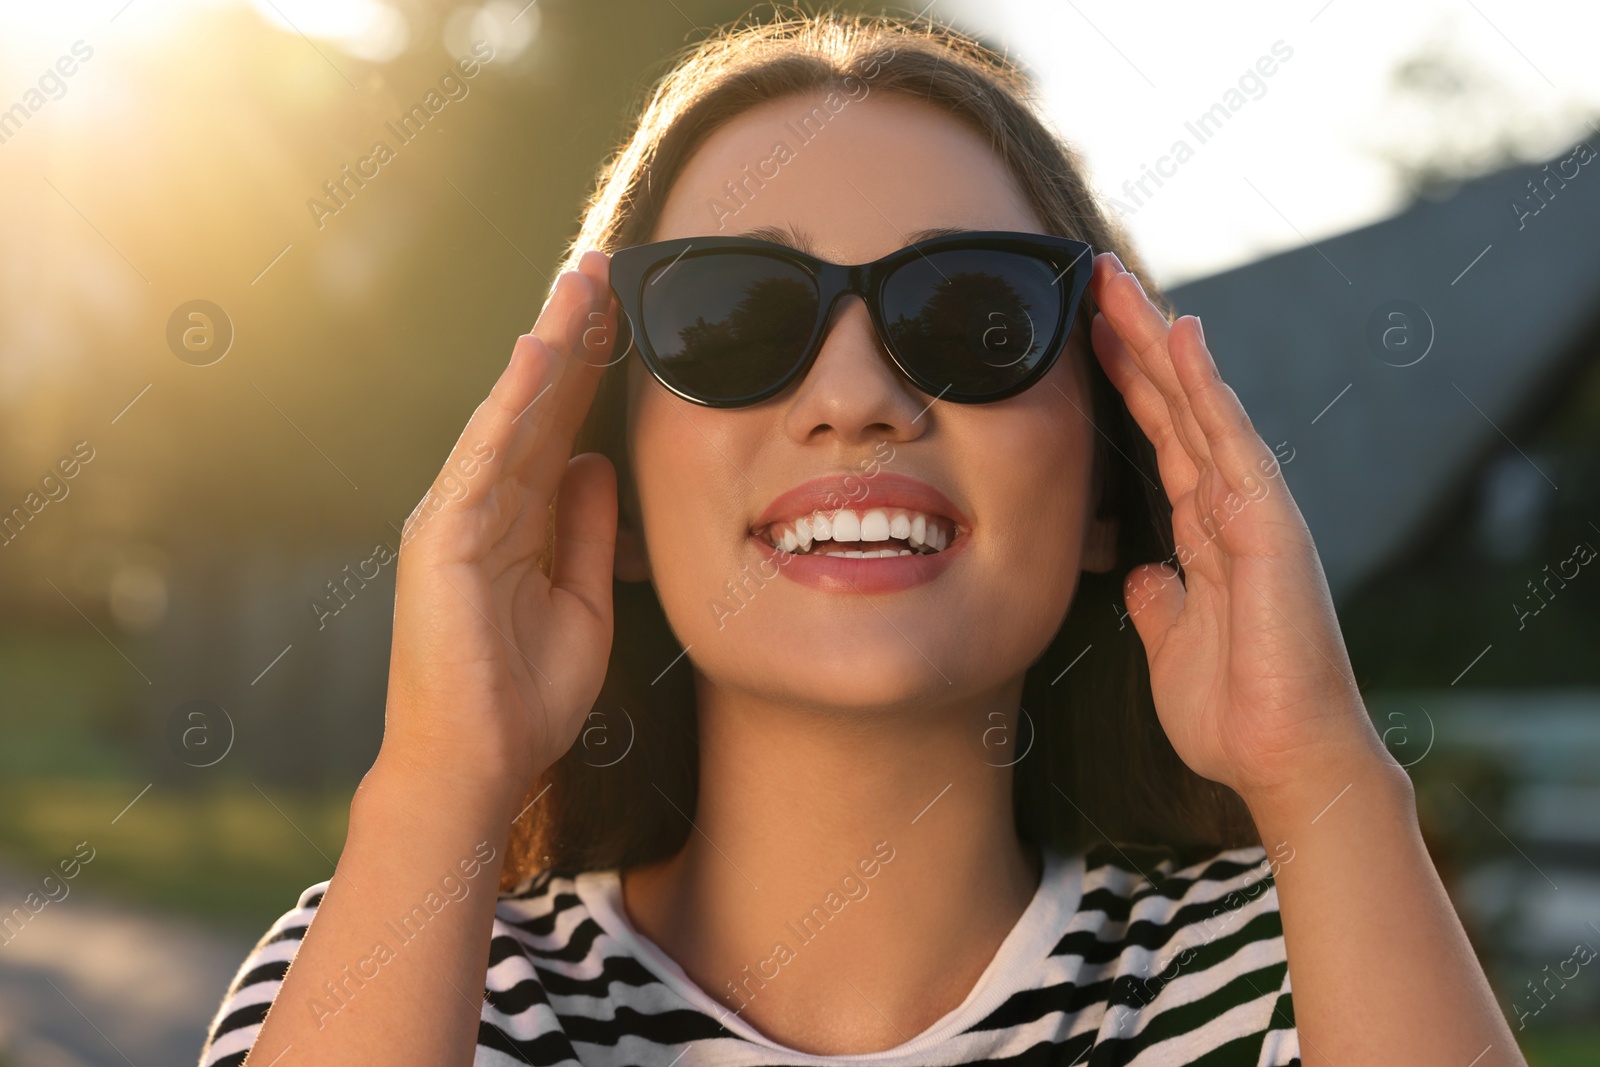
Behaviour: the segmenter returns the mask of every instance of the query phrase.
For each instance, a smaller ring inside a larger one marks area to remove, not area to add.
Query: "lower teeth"
[[[837,542],[827,541],[818,541],[809,546],[785,550],[780,543],[772,546],[782,552],[787,552],[793,555],[825,555],[852,558],[888,558],[900,556],[919,556],[936,554],[939,550],[927,546],[915,547],[901,547],[890,545],[880,549],[843,549]]]
[[[906,556],[915,554],[909,549],[903,549],[897,550],[887,549],[868,552],[858,550],[836,551],[826,551],[820,554],[839,557],[854,558],[888,558],[896,556]]]

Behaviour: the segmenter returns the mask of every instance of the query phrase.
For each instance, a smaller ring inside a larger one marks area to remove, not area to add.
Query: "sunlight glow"
[[[385,62],[402,53],[410,40],[410,27],[404,15],[395,7],[380,0],[255,0],[254,7],[264,20],[289,32],[302,33],[309,37],[332,41],[350,55],[372,62]]]
[[[1600,5],[1547,3],[1537,21],[1511,0],[1419,0],[1401,5],[1383,0],[1250,0],[1226,6],[1155,2],[1129,6],[1104,0],[939,0],[931,12],[1000,45],[1038,77],[1044,109],[1084,157],[1098,192],[1108,198],[1163,285],[1203,275],[1373,222],[1406,204],[1405,174],[1435,162],[1495,166],[1495,158],[1545,159],[1600,131],[1600,66],[1593,62],[1592,43],[1600,33]],[[1187,127],[1238,87],[1245,78],[1244,104],[1202,143]],[[1247,77],[1278,41],[1293,56],[1270,64],[1271,76]],[[1180,139],[1194,151],[1177,165],[1170,158]],[[1160,185],[1146,177],[1165,157],[1168,174]]]

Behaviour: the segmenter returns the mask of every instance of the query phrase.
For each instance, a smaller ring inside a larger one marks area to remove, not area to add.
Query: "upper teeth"
[[[767,541],[785,552],[811,553],[815,544],[846,542],[880,542],[896,539],[904,541],[910,547],[898,549],[892,547],[870,552],[827,550],[827,554],[858,556],[885,556],[936,552],[947,548],[954,536],[954,526],[947,518],[901,509],[876,508],[864,511],[842,509],[830,513],[819,511],[790,522],[771,524],[762,533]]]

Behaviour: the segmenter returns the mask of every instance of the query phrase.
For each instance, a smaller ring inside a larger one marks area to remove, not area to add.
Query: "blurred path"
[[[251,945],[185,922],[106,902],[73,889],[66,898],[43,907],[8,943],[0,944],[0,1066],[13,1067],[168,1067],[196,1064],[206,1029],[226,987]],[[0,919],[40,886],[27,870],[0,866]]]

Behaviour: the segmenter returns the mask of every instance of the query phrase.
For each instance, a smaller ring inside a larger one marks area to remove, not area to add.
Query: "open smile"
[[[907,509],[875,507],[870,509],[841,508],[831,513],[820,510],[792,521],[772,524],[757,532],[770,544],[784,551],[803,555],[816,554],[857,558],[881,558],[918,554],[934,554],[948,548],[956,536],[955,523],[946,517]]]
[[[821,478],[806,482],[773,501],[750,529],[750,536],[764,556],[774,561],[786,576],[805,585],[834,591],[883,592],[908,588],[934,579],[965,546],[972,525],[956,505],[930,484],[902,474],[880,472],[873,477]]]

